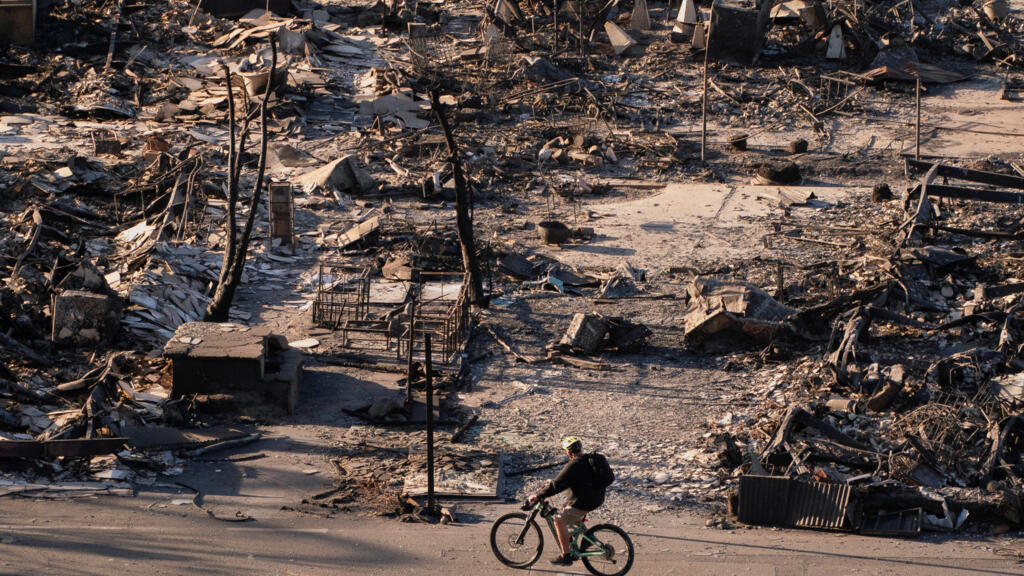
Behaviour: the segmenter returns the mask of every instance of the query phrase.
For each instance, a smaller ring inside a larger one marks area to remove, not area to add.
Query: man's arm
[[[570,477],[570,471],[573,463],[569,462],[553,480],[549,482],[545,489],[535,495],[536,499],[545,499],[555,495],[569,488],[572,484]]]

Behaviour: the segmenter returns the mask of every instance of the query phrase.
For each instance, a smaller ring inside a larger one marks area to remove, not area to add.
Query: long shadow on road
[[[954,564],[946,564],[909,559],[854,554],[777,546],[700,539],[642,533],[633,533],[637,537],[715,545],[804,555],[864,562],[875,562],[915,567],[945,569],[980,574],[1018,576],[1022,573],[983,568],[975,568]]]

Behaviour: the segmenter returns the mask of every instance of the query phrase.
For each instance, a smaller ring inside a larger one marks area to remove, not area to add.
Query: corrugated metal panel
[[[793,496],[791,496],[791,509],[795,526],[811,528],[840,529],[843,525],[848,507],[851,489],[849,485],[816,482],[812,483],[793,481]]]
[[[35,27],[36,11],[35,0],[0,0],[0,46],[10,43],[17,44],[31,44],[35,38]]]
[[[747,523],[830,529],[842,529],[845,522],[851,493],[850,485],[796,481],[786,477],[754,476],[747,475],[740,478],[739,509],[738,514],[740,521]]]
[[[742,522],[752,524],[789,525],[789,505],[790,479],[785,477],[758,476],[746,475],[740,478],[738,519]]]

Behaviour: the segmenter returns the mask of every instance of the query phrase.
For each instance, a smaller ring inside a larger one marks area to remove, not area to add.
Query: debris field
[[[313,428],[331,475],[321,490],[284,507],[299,514],[378,513],[413,521],[459,521],[455,502],[514,500],[552,476],[564,460],[556,441],[571,433],[607,456],[618,474],[602,516],[629,525],[652,515],[696,511],[723,528],[737,523],[912,536],[928,531],[1010,532],[1024,524],[1024,46],[1024,4],[1017,0],[566,1],[231,1],[55,1],[1,7],[0,54],[0,373],[0,482],[6,494],[113,493],[170,484],[199,456],[234,448],[227,463],[251,458],[268,432]]]

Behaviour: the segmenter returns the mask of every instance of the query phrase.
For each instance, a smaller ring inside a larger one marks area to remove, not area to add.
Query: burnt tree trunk
[[[431,100],[431,106],[443,130],[450,156],[449,160],[452,166],[454,177],[456,196],[456,222],[463,260],[464,268],[469,277],[469,300],[480,307],[486,307],[487,303],[483,291],[481,271],[475,245],[472,221],[469,211],[470,199],[455,140],[436,91],[432,90],[430,94]]]
[[[230,138],[229,152],[228,227],[227,244],[216,290],[206,310],[204,321],[215,322],[227,322],[234,295],[243,273],[252,231],[264,185],[268,133],[267,128],[268,102],[273,87],[277,57],[276,35],[270,35],[272,58],[266,89],[259,109],[260,113],[261,147],[255,184],[249,203],[249,212],[240,238],[237,234],[237,225],[235,221],[239,181],[250,115],[247,110],[245,124],[236,150],[235,140],[234,91],[231,83],[230,72],[226,72],[228,90]]]

